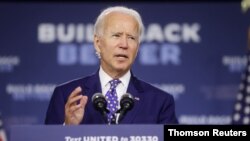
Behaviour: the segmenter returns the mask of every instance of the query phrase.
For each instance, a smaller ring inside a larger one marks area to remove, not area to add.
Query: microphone
[[[100,93],[95,93],[92,97],[92,102],[94,107],[97,111],[101,112],[102,115],[106,123],[108,123],[107,118],[107,113],[109,113],[109,110],[107,108],[107,102],[105,97]]]
[[[128,93],[124,94],[121,98],[120,102],[120,106],[121,108],[116,112],[119,113],[120,113],[118,120],[118,123],[123,119],[127,112],[133,108],[134,104],[134,98],[131,94]]]

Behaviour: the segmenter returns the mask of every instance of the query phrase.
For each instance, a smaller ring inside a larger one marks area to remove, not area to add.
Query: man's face
[[[104,28],[102,36],[95,36],[95,39],[94,39],[96,51],[100,53],[101,57],[101,65],[104,70],[110,75],[113,76],[119,74],[123,74],[127,72],[130,68],[136,57],[138,51],[139,45],[139,26],[135,19],[132,17],[128,15],[121,13],[113,13],[115,12],[108,14],[105,21],[104,22]]]

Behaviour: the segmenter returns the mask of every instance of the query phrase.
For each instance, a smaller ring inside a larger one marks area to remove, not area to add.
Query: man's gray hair
[[[140,15],[136,10],[122,6],[116,6],[114,7],[110,7],[103,10],[99,16],[98,16],[94,26],[94,33],[95,35],[99,35],[99,36],[103,35],[104,26],[104,22],[106,15],[110,14],[108,13],[117,12],[124,13],[129,15],[135,18],[138,23],[139,27],[139,39],[140,39],[144,30],[144,26]]]

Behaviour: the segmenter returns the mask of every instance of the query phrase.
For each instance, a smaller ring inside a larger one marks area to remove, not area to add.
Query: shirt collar
[[[113,79],[113,78],[108,75],[102,68],[100,65],[99,75],[101,83],[102,88],[107,87],[105,86],[109,85],[109,81]],[[118,79],[120,80],[122,85],[124,86],[128,86],[130,80],[131,74],[131,72],[129,71],[127,72],[121,77]]]

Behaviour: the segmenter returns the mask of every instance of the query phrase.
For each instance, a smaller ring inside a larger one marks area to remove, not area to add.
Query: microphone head
[[[105,97],[100,93],[95,93],[92,97],[92,102],[96,110],[101,111],[105,109],[106,109],[107,105],[107,102]]]
[[[133,95],[132,95],[128,93],[124,94],[121,98],[120,103],[121,109],[131,110],[133,108],[134,104],[134,99]]]

